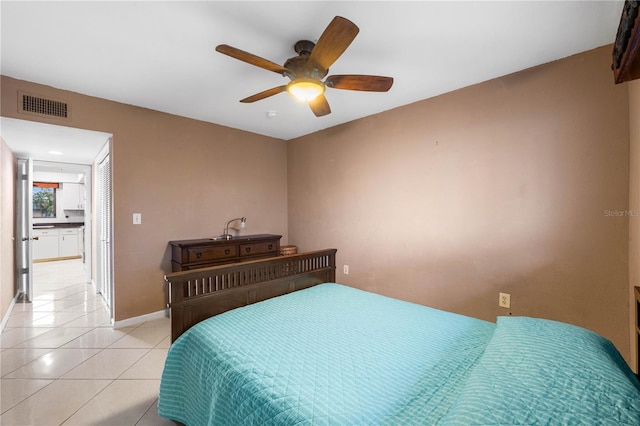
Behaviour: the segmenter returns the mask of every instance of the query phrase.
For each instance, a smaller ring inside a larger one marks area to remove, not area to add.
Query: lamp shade
[[[298,78],[293,80],[287,85],[286,90],[295,97],[301,101],[308,102],[323,94],[325,90],[325,85],[319,80],[307,78]]]

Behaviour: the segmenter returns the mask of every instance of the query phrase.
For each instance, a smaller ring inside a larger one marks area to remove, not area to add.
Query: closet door
[[[113,312],[112,301],[113,295],[112,272],[112,252],[111,241],[112,237],[111,220],[112,215],[111,182],[110,157],[108,153],[98,164],[97,201],[97,224],[98,242],[97,247],[98,251],[97,262],[98,269],[97,273],[98,281],[98,289],[108,305],[111,312],[111,318],[113,318]]]

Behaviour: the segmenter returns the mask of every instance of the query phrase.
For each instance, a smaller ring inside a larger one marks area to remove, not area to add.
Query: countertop
[[[84,226],[84,222],[65,223],[67,222],[57,222],[55,223],[34,223],[33,225],[33,229],[41,229],[62,228],[78,228]]]

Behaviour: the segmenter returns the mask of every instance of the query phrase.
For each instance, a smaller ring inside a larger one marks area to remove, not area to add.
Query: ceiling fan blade
[[[337,60],[348,47],[355,38],[360,29],[352,22],[340,16],[336,16],[330,23],[319,38],[309,57],[309,62],[313,63],[326,70]]]
[[[216,51],[252,65],[281,74],[290,73],[290,71],[282,66],[270,61],[252,54],[244,51],[225,44],[221,44],[216,47]]]
[[[319,117],[330,114],[331,110],[327,100],[324,95],[320,95],[308,103],[311,109],[316,116]]]
[[[333,75],[328,77],[325,81],[326,86],[338,89],[363,91],[384,92],[388,91],[393,84],[393,78],[389,77],[365,75]]]
[[[239,102],[246,103],[250,103],[264,99],[282,92],[286,90],[286,85],[278,86],[253,95],[243,99]]]

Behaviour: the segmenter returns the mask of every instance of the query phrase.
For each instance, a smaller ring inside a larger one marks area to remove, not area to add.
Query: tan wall
[[[640,212],[640,80],[636,80],[628,83],[629,93],[630,153],[630,179],[629,210],[632,212]],[[629,268],[630,274],[629,279],[630,305],[631,313],[630,317],[631,343],[631,358],[636,361],[631,364],[637,364],[637,333],[635,333],[635,329],[637,318],[635,314],[635,299],[633,296],[633,286],[640,286],[640,215],[629,216]],[[640,370],[640,366],[636,365],[636,373]]]
[[[14,156],[2,138],[0,138],[0,321],[5,317],[16,293],[15,270],[15,237],[16,233],[15,224],[15,198],[17,163]]]
[[[24,119],[34,118],[17,114],[17,90],[68,101],[73,109],[71,122],[47,121],[53,123],[114,134],[111,158],[113,174],[113,194],[115,319],[120,320],[162,310],[166,303],[163,274],[171,269],[168,240],[202,238],[220,234],[226,221],[237,216],[246,216],[249,220],[244,234],[271,233],[283,235],[282,243],[287,243],[287,185],[286,142],[216,125],[56,89],[3,76],[1,82],[2,95],[1,112],[3,116]],[[132,213],[142,213],[142,224],[133,226]]]
[[[431,306],[489,320],[504,314],[539,316],[573,323],[596,331],[611,339],[629,362],[628,219],[629,170],[628,166],[629,128],[627,87],[614,85],[610,65],[610,47],[605,47],[299,138],[288,142],[290,242],[303,250],[338,247],[338,282]],[[498,292],[511,293],[512,310],[498,308]],[[342,273],[343,264],[351,266],[349,276]]]
[[[115,286],[117,321],[164,308],[162,273],[170,268],[167,240],[217,235],[227,219],[245,214],[250,220],[246,233],[282,233],[284,243],[298,244],[302,250],[338,247],[338,282],[489,320],[508,312],[557,319],[588,327],[610,337],[629,361],[628,217],[604,213],[628,210],[628,172],[629,128],[627,88],[611,84],[610,48],[603,48],[313,134],[288,143],[236,130],[2,77],[2,116],[33,120],[16,113],[16,91],[20,90],[71,101],[74,118],[66,125],[113,133]],[[496,307],[499,290],[512,294],[511,311]],[[142,212],[143,225],[132,226],[131,213]],[[342,275],[342,264],[350,265],[350,275]],[[287,196],[289,219],[287,240]]]

